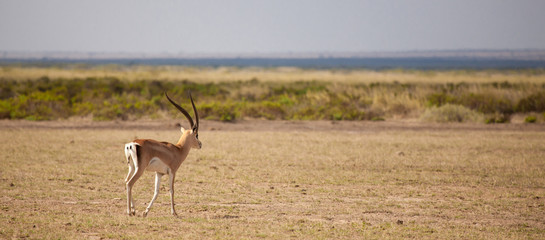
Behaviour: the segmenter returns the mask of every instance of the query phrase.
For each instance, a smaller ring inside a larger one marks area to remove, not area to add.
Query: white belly
[[[168,174],[169,170],[169,167],[157,157],[155,157],[151,159],[149,164],[146,168],[146,171],[149,171],[156,172],[164,174]]]

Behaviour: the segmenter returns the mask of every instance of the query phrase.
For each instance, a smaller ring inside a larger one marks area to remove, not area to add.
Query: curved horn
[[[199,118],[198,113],[196,108],[192,97],[191,92],[189,92],[189,94],[191,101],[192,105],[196,120],[195,131],[198,132],[199,124]]]
[[[170,98],[165,91],[165,95],[170,102],[181,112],[184,114],[190,123],[191,128],[195,127],[194,126],[194,124],[193,120],[187,111],[177,104],[172,100]]]

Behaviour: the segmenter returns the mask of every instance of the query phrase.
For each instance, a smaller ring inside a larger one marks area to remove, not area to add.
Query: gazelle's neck
[[[188,148],[191,147],[186,144],[186,143],[190,134],[189,135],[189,131],[184,131],[184,132],[180,138],[177,144],[175,145],[177,145],[181,148]]]

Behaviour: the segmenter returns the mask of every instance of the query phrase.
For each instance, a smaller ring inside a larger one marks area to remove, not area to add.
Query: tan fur
[[[182,129],[183,133],[177,144],[162,142],[150,139],[137,139],[125,146],[135,146],[138,150],[136,154],[136,159],[132,159],[135,154],[128,154],[126,159],[129,159],[129,173],[126,179],[127,193],[127,211],[129,215],[134,215],[135,211],[132,196],[132,187],[142,174],[146,170],[156,171],[156,187],[153,199],[142,216],[146,216],[157,196],[162,175],[169,174],[171,202],[171,213],[176,216],[174,205],[174,185],[175,173],[186,158],[191,148],[195,148],[200,149],[202,145],[200,141],[196,138],[196,134],[191,130],[186,130]],[[154,166],[166,166],[165,172],[156,168],[151,169],[150,161],[162,161]]]
[[[150,139],[137,139],[130,143],[125,144],[125,156],[127,160],[129,168],[129,172],[125,180],[127,191],[127,212],[130,216],[135,214],[135,207],[132,196],[132,188],[137,180],[138,180],[145,170],[155,172],[155,191],[152,199],[143,214],[144,218],[147,215],[158,195],[160,186],[161,177],[166,174],[169,176],[170,193],[171,201],[171,213],[176,216],[177,215],[174,206],[174,182],[176,172],[187,156],[191,148],[201,149],[202,144],[198,138],[199,119],[197,110],[190,92],[189,95],[195,116],[197,122],[194,122],[188,112],[172,100],[165,91],[166,98],[186,117],[190,124],[191,130],[187,130],[181,128],[182,135],[177,144],[162,142]]]
[[[135,207],[132,196],[132,189],[135,183],[141,176],[145,170],[156,172],[155,189],[154,196],[142,216],[146,216],[158,195],[161,177],[166,174],[169,175],[169,179],[171,202],[171,213],[176,216],[177,215],[174,206],[174,182],[176,172],[187,156],[191,148],[201,149],[202,144],[197,137],[197,133],[192,130],[185,130],[181,128],[182,134],[177,144],[162,142],[150,139],[137,139],[130,143],[126,144],[125,154],[129,164],[129,172],[126,179],[127,195],[127,212],[130,216],[135,214]]]

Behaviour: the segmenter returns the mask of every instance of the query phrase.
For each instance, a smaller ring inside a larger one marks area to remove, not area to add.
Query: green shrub
[[[294,112],[290,115],[290,119],[297,120],[321,120],[328,119],[328,118],[325,112],[326,112],[326,108],[324,106],[318,105],[302,104],[298,106],[294,106],[293,110],[292,111]]]
[[[440,92],[442,93],[433,93],[427,96],[427,104],[429,107],[434,106],[439,107],[444,105],[447,104],[456,102],[456,98],[452,95],[445,92]]]
[[[516,110],[519,112],[541,112],[545,111],[545,91],[535,93],[528,96],[524,98],[520,99],[516,106]]]
[[[537,121],[537,117],[535,116],[527,116],[524,121],[526,123],[535,123]]]
[[[230,102],[224,103],[220,103],[215,102],[209,103],[202,104],[197,107],[199,110],[199,116],[202,118],[212,120],[217,120],[221,121],[230,122],[236,120],[240,115],[236,108],[235,104]],[[191,109],[189,108],[183,107],[186,109]]]
[[[93,113],[95,109],[95,107],[92,103],[88,102],[77,102],[72,104],[72,110],[75,115],[80,116],[87,116]]]
[[[93,119],[99,121],[113,120],[116,119],[126,120],[128,119],[128,115],[126,111],[124,111],[124,108],[118,103],[112,103],[108,101],[104,101],[102,105],[98,107],[98,109],[94,111],[93,115]]]
[[[339,119],[329,119],[332,120],[368,120],[367,117],[367,116],[364,111],[360,111],[359,109],[352,107],[346,107],[341,109],[340,113],[336,113],[341,115]],[[334,117],[336,116],[332,114],[333,118]]]
[[[260,105],[260,109],[258,109],[258,113],[259,112],[257,117],[263,116],[270,120],[279,119],[284,119],[286,116],[286,112],[285,107],[290,104],[289,103],[283,104],[281,102],[263,101],[258,105]]]
[[[504,114],[512,114],[514,111],[513,103],[507,99],[497,95],[489,93],[468,93],[470,94],[465,94],[457,100],[457,103],[465,106],[471,109],[476,110],[483,113],[494,113],[498,112]]]
[[[492,93],[463,93],[463,92],[456,95],[448,93],[444,91],[440,93],[432,93],[427,96],[427,103],[428,107],[435,106],[439,107],[447,104],[451,104],[462,105],[466,107],[477,111],[483,113],[494,113],[498,112],[504,114],[511,114],[515,112],[516,108],[512,101],[500,95]]]
[[[0,100],[0,119],[3,119],[10,118],[10,115],[12,111],[12,105],[10,100],[9,99],[7,100]]]
[[[343,119],[343,114],[339,112],[335,113],[332,115],[333,120],[338,120],[336,121],[341,120]]]
[[[497,113],[493,113],[495,114],[487,114],[485,117],[485,122],[486,124],[503,123],[509,123],[511,119],[511,115],[507,114]]]
[[[442,122],[440,123],[449,122],[481,122],[483,118],[483,115],[474,110],[472,110],[464,106],[451,104],[446,104],[440,107],[432,107],[427,109],[421,117],[422,121],[437,122]]]
[[[385,121],[385,119],[381,117],[375,117],[371,118],[371,121]]]
[[[48,120],[60,118],[65,118],[71,115],[71,112],[65,97],[52,91],[41,92],[37,91],[38,92],[33,92],[29,95],[22,95],[3,101],[0,111],[2,117],[6,118],[17,119],[40,120]]]

